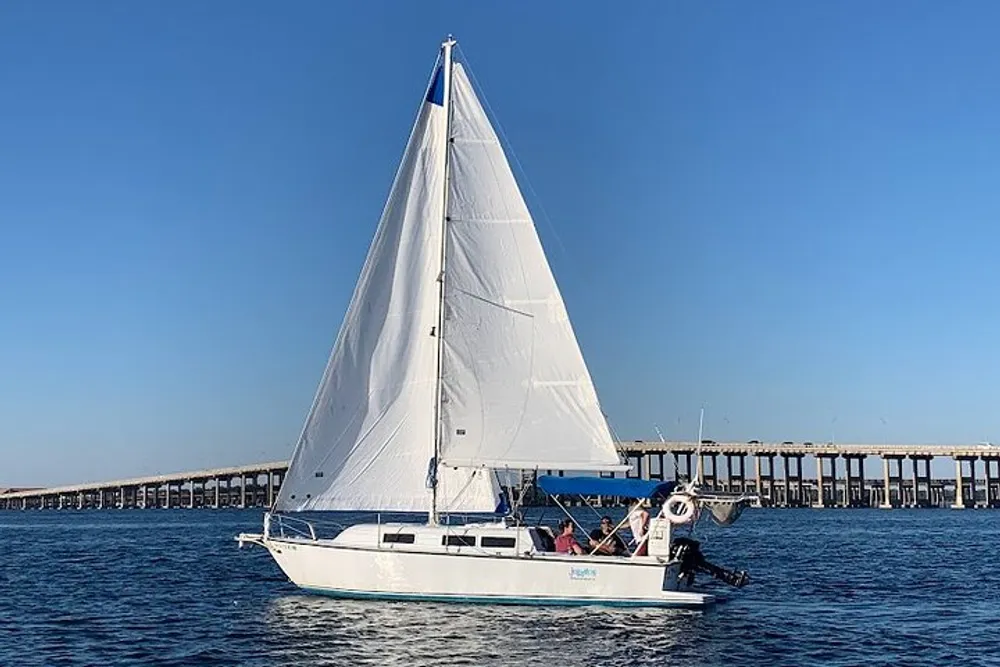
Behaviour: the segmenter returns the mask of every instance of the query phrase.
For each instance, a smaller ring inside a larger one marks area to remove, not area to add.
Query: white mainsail
[[[450,138],[445,314],[441,460],[448,465],[519,469],[623,470],[565,307],[528,210],[493,127],[481,105],[461,64],[454,64],[452,82],[452,118]]]
[[[427,486],[428,462],[434,453],[439,299],[438,295],[444,191],[446,117],[442,101],[443,71],[438,67],[422,104],[355,290],[276,502],[278,511],[326,510],[425,511],[430,505],[431,492]],[[490,512],[496,507],[495,480],[487,471],[443,469],[438,474],[438,506],[445,512]]]
[[[461,65],[455,64],[448,78],[449,55],[436,72],[416,120],[366,261],[276,503],[278,511],[329,510],[488,512],[496,507],[499,489],[493,469],[625,470],[618,456],[560,294],[526,206],[495,133]],[[432,509],[428,464],[437,453],[436,498]],[[443,307],[443,331],[438,330]]]

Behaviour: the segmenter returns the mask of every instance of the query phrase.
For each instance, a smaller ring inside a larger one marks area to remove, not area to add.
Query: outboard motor
[[[678,579],[687,578],[690,586],[696,572],[703,572],[729,585],[739,588],[749,582],[749,575],[743,570],[729,570],[713,564],[706,560],[700,550],[700,544],[697,540],[681,537],[677,537],[671,545],[671,557],[680,560],[680,571]]]

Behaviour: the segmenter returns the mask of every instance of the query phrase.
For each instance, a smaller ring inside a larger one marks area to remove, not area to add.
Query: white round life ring
[[[677,525],[687,523],[693,518],[696,509],[695,504],[691,498],[685,495],[671,496],[666,502],[664,506],[666,517],[670,523]]]

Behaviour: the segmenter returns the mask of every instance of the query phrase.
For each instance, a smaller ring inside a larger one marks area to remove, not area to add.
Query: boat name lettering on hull
[[[569,578],[572,580],[593,580],[597,578],[597,569],[589,567],[570,567]]]

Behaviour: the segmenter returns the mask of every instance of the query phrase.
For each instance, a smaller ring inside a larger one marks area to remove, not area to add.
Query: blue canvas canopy
[[[537,480],[538,487],[550,495],[561,495],[565,494],[615,496],[639,499],[660,497],[665,498],[672,492],[676,485],[674,481],[661,481],[624,478],[609,478],[589,476],[570,477],[548,476],[539,476]]]

